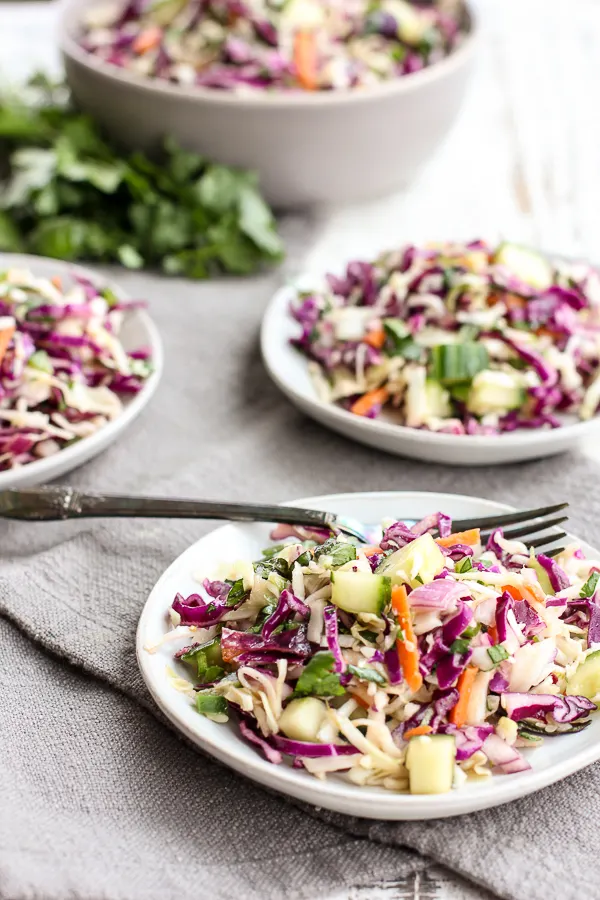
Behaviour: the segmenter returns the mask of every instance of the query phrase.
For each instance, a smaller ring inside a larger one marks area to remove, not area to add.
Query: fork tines
[[[564,523],[567,519],[567,515],[551,518],[546,517],[567,508],[568,502],[555,505],[531,510],[517,511],[498,516],[493,516],[482,519],[475,518],[453,521],[453,530],[460,531],[478,527],[483,531],[482,540],[484,544],[494,529],[519,523],[527,523],[519,527],[503,531],[506,539],[520,539],[529,545],[536,548],[549,544],[565,537],[567,533],[554,531],[549,534],[543,534],[537,537],[533,536]]]

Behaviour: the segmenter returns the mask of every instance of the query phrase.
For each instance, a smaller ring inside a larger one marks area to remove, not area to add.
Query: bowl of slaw
[[[460,16],[442,28],[434,13],[400,0],[383,0],[374,6],[358,0],[335,19],[330,12],[315,26],[314,17],[346,6],[297,0],[290,24],[283,28],[277,4],[223,0],[218,9],[230,13],[225,26],[212,16],[209,24],[220,27],[219,52],[197,71],[198,47],[186,54],[181,49],[187,18],[180,29],[159,24],[164,4],[143,4],[117,7],[121,18],[105,27],[90,27],[90,20],[102,24],[102,7],[97,0],[66,0],[61,21],[60,41],[68,82],[79,105],[94,116],[123,146],[151,151],[168,132],[183,145],[226,164],[257,170],[266,198],[277,207],[291,207],[323,202],[348,202],[385,194],[407,183],[421,163],[432,154],[455,119],[466,89],[477,29],[470,11],[460,3]],[[132,44],[161,31],[160,44],[149,49],[150,57],[130,50]],[[338,34],[352,33],[360,31],[352,57]],[[304,46],[297,40],[308,33],[319,35],[320,44]],[[189,17],[196,8],[189,2],[174,15]],[[197,37],[198,23],[193,23],[193,38]],[[393,39],[385,35],[394,26]],[[343,33],[336,23],[343,18]]]
[[[370,260],[352,260],[342,272],[328,273],[322,280],[308,278],[278,292],[264,318],[261,339],[263,356],[272,378],[290,398],[315,418],[353,438],[399,454],[459,465],[481,465],[541,457],[561,452],[598,431],[600,395],[600,276],[597,268],[584,261],[567,260],[507,241],[496,244],[477,240],[398,246]]]
[[[142,411],[156,390],[162,370],[162,347],[159,335],[142,302],[129,299],[118,286],[89,269],[45,258],[18,254],[0,254],[0,490],[37,484],[56,478],[94,457],[112,443]]]

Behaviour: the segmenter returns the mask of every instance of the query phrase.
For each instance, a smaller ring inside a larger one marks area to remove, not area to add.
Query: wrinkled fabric
[[[600,877],[600,862],[593,848],[600,793],[600,766],[594,766],[522,801],[460,819],[403,823],[358,820],[285,801],[227,770],[181,742],[159,715],[138,673],[134,648],[136,624],[144,601],[159,575],[179,553],[214,526],[201,521],[93,520],[61,523],[0,522],[0,611],[6,620],[2,625],[2,800],[0,816],[0,896],[5,900],[37,897],[126,900],[190,897],[193,885],[201,885],[204,896],[258,898],[325,896],[329,890],[400,877],[433,859],[509,900],[592,896]],[[435,490],[478,495],[522,506],[571,501],[571,530],[600,545],[600,519],[590,487],[598,482],[598,466],[578,453],[536,463],[472,470],[420,464],[351,443],[309,420],[286,401],[270,381],[259,358],[257,337],[261,314],[276,284],[276,276],[199,285],[135,273],[119,273],[119,279],[132,296],[147,298],[165,341],[166,363],[163,381],[151,405],[117,443],[67,479],[81,489],[270,502],[323,493],[369,490]]]

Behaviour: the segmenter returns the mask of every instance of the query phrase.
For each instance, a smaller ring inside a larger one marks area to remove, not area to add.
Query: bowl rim
[[[136,88],[150,94],[156,94],[189,102],[199,101],[220,106],[272,109],[290,108],[328,111],[333,107],[380,101],[396,96],[406,95],[439,81],[459,70],[469,61],[479,38],[480,28],[471,0],[463,0],[468,24],[468,28],[460,45],[443,59],[419,71],[360,90],[348,88],[335,91],[307,92],[259,91],[240,94],[206,87],[175,85],[163,79],[146,77],[106,63],[82,48],[75,36],[80,24],[84,10],[96,4],[99,0],[59,0],[58,41],[62,56],[72,60],[98,75],[102,75],[130,88]]]

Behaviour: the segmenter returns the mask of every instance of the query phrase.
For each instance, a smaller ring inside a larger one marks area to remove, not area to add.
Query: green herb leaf
[[[488,655],[494,664],[497,665],[501,662],[509,657],[509,653],[503,646],[499,645],[495,645],[487,648]]]
[[[329,651],[319,651],[309,661],[299,678],[294,693],[299,696],[309,695],[322,696],[340,696],[346,692],[341,684],[339,674],[333,672],[334,660],[333,654]]]
[[[592,597],[596,590],[597,585],[600,578],[600,572],[594,571],[589,576],[585,583],[582,587],[579,596],[582,598],[588,598]]]
[[[23,241],[17,228],[7,213],[0,210],[0,250],[7,252],[21,252],[24,248]]]
[[[467,556],[465,556],[456,563],[455,568],[455,572],[461,574],[469,571],[473,569],[471,558]]]
[[[156,266],[171,274],[203,279],[222,270],[238,274],[251,274],[263,265],[281,259],[282,246],[271,211],[261,198],[254,174],[205,161],[201,155],[179,148],[174,140],[166,138],[161,157],[152,161],[139,152],[127,155],[106,141],[94,121],[71,106],[68,91],[49,82],[44,76],[36,76],[20,97],[0,96],[0,137],[9,147],[8,175],[0,186],[0,250],[23,250],[68,260],[89,259],[119,263],[135,270],[143,265]]]
[[[316,548],[314,552],[314,556],[315,560],[321,560],[323,556],[331,558],[331,566],[338,567],[356,559],[356,547],[352,544],[345,542],[338,542],[334,538],[330,538]]]
[[[262,550],[262,554],[265,559],[269,559],[278,554],[284,548],[285,544],[281,543],[267,548]]]
[[[117,248],[117,255],[120,262],[127,268],[134,269],[138,269],[143,266],[144,260],[138,251],[133,246],[126,244],[124,244]]]
[[[371,667],[363,666],[365,667],[360,667],[349,665],[347,667],[348,672],[363,681],[372,682],[379,684],[386,684],[387,682],[386,678],[376,670]]]
[[[281,557],[273,557],[273,558],[256,562],[253,565],[255,573],[265,580],[273,573],[288,581],[291,577],[290,567],[287,561]]]
[[[226,579],[226,583],[232,585],[227,596],[227,604],[230,606],[234,606],[245,597],[247,591],[244,586],[244,578],[240,578],[236,580]]]
[[[415,342],[408,328],[402,319],[395,318],[383,319],[383,326],[387,339],[388,350],[394,355],[398,355],[410,360],[420,360],[423,351],[422,347]]]
[[[283,252],[283,244],[276,231],[275,220],[270,210],[254,187],[247,184],[241,188],[239,200],[239,226],[241,231],[266,253],[275,259],[281,258]]]
[[[305,567],[308,566],[312,558],[310,550],[306,550],[299,555],[295,561],[295,564],[297,564],[301,567]]]

